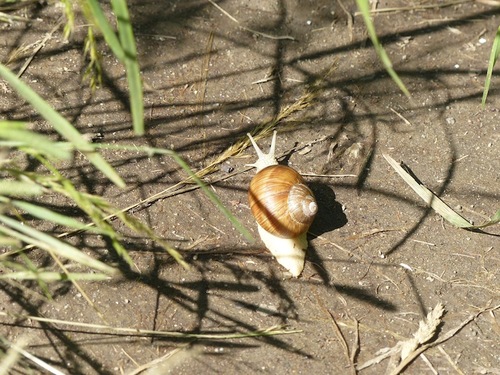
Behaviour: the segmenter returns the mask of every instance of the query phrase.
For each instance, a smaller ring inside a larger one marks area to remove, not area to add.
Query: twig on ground
[[[37,45],[36,47],[30,56],[19,70],[17,74],[17,78],[21,77],[29,65],[36,55],[46,44],[46,43],[59,28],[63,25],[63,21],[60,21],[51,31],[46,34],[44,38],[40,40],[36,43]]]
[[[452,1],[444,3],[439,3],[416,5],[404,7],[383,8],[373,9],[370,12],[371,14],[380,13],[398,12],[409,11],[428,9],[441,8],[448,7],[465,3],[470,2],[470,0],[458,0],[456,1]],[[353,16],[357,16],[361,15],[361,12],[355,12]],[[488,0],[475,0],[480,2]]]
[[[29,320],[57,325],[63,325],[71,327],[76,327],[85,328],[93,331],[85,332],[91,334],[98,332],[101,334],[128,336],[177,338],[188,339],[209,339],[220,340],[244,338],[294,334],[303,332],[302,330],[294,329],[287,329],[286,327],[279,325],[272,326],[265,329],[243,332],[211,333],[191,333],[175,331],[163,331],[124,327],[116,327],[107,325],[79,322],[48,318],[30,315],[11,313],[0,311],[0,317],[9,317],[17,319]],[[57,329],[63,331],[62,327]]]
[[[492,307],[487,307],[480,310],[474,314],[472,314],[459,325],[449,331],[440,338],[432,342],[419,347],[409,354],[389,375],[395,375],[399,374],[416,358],[422,353],[428,349],[436,346],[441,344],[455,336],[459,332],[466,326],[473,321],[482,314],[489,311],[493,311],[499,309],[500,305]]]
[[[327,308],[324,303],[319,297],[319,296],[315,294],[316,299],[318,304],[325,313],[330,319],[332,326],[334,332],[337,337],[339,342],[342,347],[344,355],[349,363],[353,374],[357,374],[356,366],[352,360],[352,356],[350,354],[349,348],[344,336],[337,323],[333,314]]]
[[[316,177],[321,178],[319,177],[334,178],[340,178],[353,177],[357,177],[357,175],[353,174],[344,174],[334,175],[324,174],[306,173],[301,173],[302,176],[312,177]]]
[[[211,4],[219,10],[230,19],[234,22],[237,23],[240,28],[244,30],[266,38],[277,40],[290,40],[295,41],[296,39],[291,36],[275,36],[257,31],[241,25],[241,23],[234,17],[217,4],[212,0],[208,0]]]
[[[421,354],[420,357],[427,365],[432,373],[434,375],[439,375],[439,374],[430,361],[424,354]]]
[[[445,350],[442,346],[438,346],[438,350],[442,353],[451,365],[459,375],[465,375],[464,373],[453,360]]]
[[[405,124],[412,126],[413,126],[409,120],[408,120],[398,112],[391,107],[389,109],[405,122]]]
[[[357,355],[359,354],[360,348],[359,326],[359,324],[358,320],[354,319],[355,329],[355,334],[351,350],[351,354],[350,359],[351,361],[354,365],[355,366],[357,362]]]
[[[354,18],[353,16],[348,10],[341,0],[338,0],[338,3],[346,15],[347,19],[347,25],[349,32],[349,38],[351,42],[352,42],[354,38],[353,33],[353,22]]]
[[[425,319],[419,322],[419,328],[414,334],[412,338],[403,341],[399,341],[393,348],[385,348],[381,354],[359,366],[357,369],[360,370],[371,366],[380,362],[385,359],[390,358],[388,366],[387,373],[394,374],[394,369],[398,368],[398,365],[404,362],[407,358],[412,356],[422,345],[431,340],[435,333],[437,328],[441,322],[441,318],[444,312],[444,307],[440,302],[434,309],[429,312]]]

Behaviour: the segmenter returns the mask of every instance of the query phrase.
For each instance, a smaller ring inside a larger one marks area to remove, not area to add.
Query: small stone
[[[449,125],[451,125],[455,124],[456,121],[455,118],[451,117],[447,117],[446,119],[446,123]]]

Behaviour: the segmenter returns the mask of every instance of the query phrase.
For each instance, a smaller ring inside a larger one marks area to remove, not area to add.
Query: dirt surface
[[[123,238],[136,267],[123,267],[124,277],[107,282],[81,284],[104,320],[70,284],[56,285],[53,301],[45,300],[35,284],[29,286],[37,295],[15,284],[2,284],[0,311],[57,319],[141,329],[203,333],[246,332],[282,325],[299,333],[266,337],[223,340],[177,340],[100,334],[98,330],[1,317],[0,333],[12,341],[29,333],[30,352],[69,374],[125,374],[164,355],[171,355],[157,373],[294,374],[349,374],[383,350],[413,336],[425,315],[440,302],[447,310],[434,338],[440,339],[474,314],[479,315],[444,342],[427,350],[404,371],[408,374],[498,374],[500,370],[500,311],[483,311],[500,303],[500,228],[491,226],[482,233],[456,229],[430,210],[383,159],[383,153],[405,162],[423,183],[463,215],[480,224],[500,208],[499,70],[495,74],[486,109],[479,107],[492,40],[500,23],[499,9],[472,1],[444,8],[417,9],[433,1],[379,1],[379,9],[404,5],[414,9],[375,15],[376,29],[395,67],[413,96],[409,101],[386,74],[367,39],[361,16],[355,16],[351,25],[346,14],[357,11],[352,1],[219,1],[226,14],[207,1],[130,1],[144,82],[147,134],[144,138],[134,137],[128,112],[123,66],[105,49],[103,86],[93,94],[81,80],[86,62],[82,56],[85,29],[80,22],[69,42],[63,41],[60,29],[52,34],[24,72],[22,78],[85,133],[102,133],[104,143],[145,145],[176,149],[195,171],[204,167],[247,133],[311,94],[303,107],[279,122],[277,153],[286,156],[284,161],[303,173],[328,175],[347,174],[355,177],[305,177],[319,200],[320,211],[310,231],[310,246],[301,278],[290,278],[258,241],[251,245],[238,233],[202,192],[194,191],[163,199],[133,213],[184,254],[192,269],[184,270],[151,241],[133,236]],[[80,156],[63,170],[84,190],[103,195],[122,208],[162,191],[186,176],[169,157],[149,157],[139,152],[104,152],[129,185],[123,191],[111,185]],[[1,24],[0,57],[4,64],[15,50],[41,40],[58,22],[63,8],[56,4],[18,10],[34,22]],[[212,185],[221,200],[257,239],[256,225],[248,208],[246,189],[255,171],[231,174],[220,170],[208,178],[229,177]],[[54,134],[45,122],[2,83],[0,117],[32,122],[41,133]],[[109,244],[99,238],[84,235],[69,240],[90,254],[110,262],[118,261]],[[240,172],[257,157],[249,148],[241,157],[229,159],[224,168]],[[388,359],[358,372],[362,374],[380,374],[386,371]],[[32,46],[9,66],[16,72],[34,51]],[[56,207],[66,204],[55,196],[46,196],[46,202]],[[258,141],[267,150],[270,138]]]

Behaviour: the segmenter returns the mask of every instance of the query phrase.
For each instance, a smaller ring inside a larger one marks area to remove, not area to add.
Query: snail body
[[[249,189],[249,199],[251,211],[257,222],[259,234],[264,243],[280,264],[286,268],[294,277],[298,277],[303,270],[306,250],[308,246],[307,239],[307,232],[317,212],[318,207],[312,191],[308,188],[302,176],[292,168],[278,164],[274,154],[276,139],[276,132],[274,132],[270,152],[264,155],[249,133],[248,136],[258,155],[258,161],[250,166],[257,167],[257,173],[251,181]]]

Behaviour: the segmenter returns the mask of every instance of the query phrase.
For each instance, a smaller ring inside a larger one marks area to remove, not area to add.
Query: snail
[[[248,193],[251,211],[257,222],[259,235],[267,248],[281,265],[289,271],[294,277],[298,277],[304,268],[305,256],[308,245],[306,236],[309,228],[317,212],[318,207],[312,191],[307,187],[303,178],[297,171],[290,167],[278,164],[275,156],[276,132],[274,132],[269,153],[265,154],[258,146],[251,135],[247,134],[258,156],[258,160],[253,164],[248,165],[257,168],[257,172],[251,181]]]

